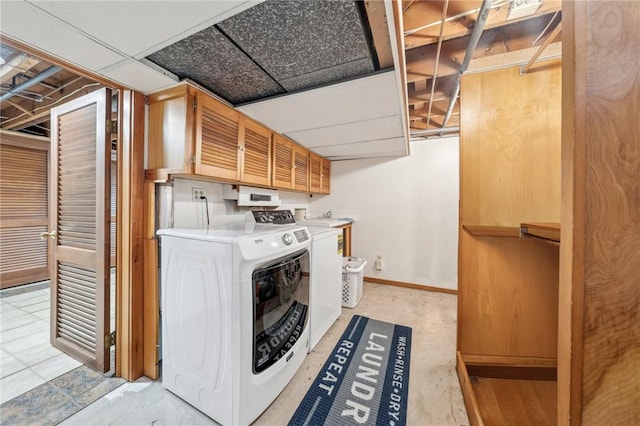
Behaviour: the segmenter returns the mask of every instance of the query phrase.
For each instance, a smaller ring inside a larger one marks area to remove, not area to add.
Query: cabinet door
[[[322,163],[322,157],[321,157],[314,153],[310,152],[309,157],[309,191],[313,193],[321,193],[321,185]]]
[[[293,148],[294,154],[294,189],[302,191],[309,191],[309,151],[300,145],[294,144]]]
[[[243,143],[241,148],[242,156],[242,167],[240,180],[245,183],[255,184],[269,186],[271,178],[271,130],[246,117],[242,117]]]
[[[239,117],[239,113],[206,95],[198,93],[196,115],[196,156],[195,173],[208,176],[234,180],[239,180],[241,153]]]
[[[294,158],[293,143],[287,139],[278,134],[274,134],[273,143],[273,173],[272,186],[284,189],[294,189]]]
[[[331,165],[331,161],[323,158],[322,161],[321,185],[321,193],[326,194],[330,194],[330,183]]]

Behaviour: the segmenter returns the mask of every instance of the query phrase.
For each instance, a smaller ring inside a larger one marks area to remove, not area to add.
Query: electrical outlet
[[[375,263],[375,268],[377,271],[381,271],[383,269],[382,262],[382,256],[378,255],[376,258]]]
[[[202,197],[206,196],[204,188],[194,187],[192,187],[192,200],[195,201],[202,201]]]

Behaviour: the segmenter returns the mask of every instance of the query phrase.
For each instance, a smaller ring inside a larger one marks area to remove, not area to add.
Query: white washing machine
[[[291,379],[302,363],[307,353],[309,330],[309,259],[310,237],[306,228],[297,226],[275,228],[242,221],[210,230],[190,230],[168,229],[157,232],[161,239],[162,333],[163,345],[162,378],[163,386],[223,425],[247,425],[256,419],[272,402]]]
[[[310,262],[309,328],[309,343],[308,352],[312,351],[331,326],[340,316],[342,308],[342,266],[343,252],[342,229],[325,226],[306,227],[311,235]],[[290,226],[296,223],[294,216],[289,210],[276,210],[274,211],[252,211],[247,214],[247,221],[259,224],[270,225],[280,230],[282,226]]]
[[[342,308],[342,266],[343,252],[342,229],[323,227],[307,227],[311,235],[310,280],[310,318],[309,353],[313,350],[317,344],[340,315]]]

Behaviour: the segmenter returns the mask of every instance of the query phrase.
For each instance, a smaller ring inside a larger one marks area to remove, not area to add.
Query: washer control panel
[[[265,224],[295,224],[296,222],[294,217],[290,210],[276,210],[274,211],[252,211],[253,216],[256,223]]]

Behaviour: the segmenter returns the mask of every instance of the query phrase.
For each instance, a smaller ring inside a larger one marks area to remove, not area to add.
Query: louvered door
[[[322,161],[321,185],[321,193],[326,194],[330,194],[330,183],[331,165],[331,161],[327,159],[323,158]]]
[[[52,295],[51,341],[54,346],[81,361],[101,371],[109,371],[109,347],[104,343],[109,327],[109,293],[111,150],[109,129],[111,90],[101,89],[53,109],[51,113],[52,132],[51,175],[51,206],[50,217],[54,234],[50,239],[53,249],[53,259],[51,267]]]
[[[11,133],[2,133],[0,139],[0,288],[6,288],[49,278],[48,263],[48,250],[47,243],[39,238],[39,234],[48,230],[48,161],[49,141]]]
[[[265,127],[246,117],[242,117],[243,143],[241,147],[242,156],[241,181],[245,183],[270,186],[271,170],[271,131]]]
[[[272,186],[284,189],[294,189],[294,163],[293,142],[279,135],[274,133],[273,140],[273,173]]]
[[[225,106],[214,99],[198,92],[196,115],[196,156],[195,173],[215,177],[232,180],[239,180],[240,174],[240,139],[239,112]]]
[[[316,154],[309,152],[309,191],[313,193],[321,193],[321,184],[322,162],[322,158]]]
[[[299,145],[295,144],[293,145],[294,157],[294,189],[304,191],[309,191],[309,150]]]

